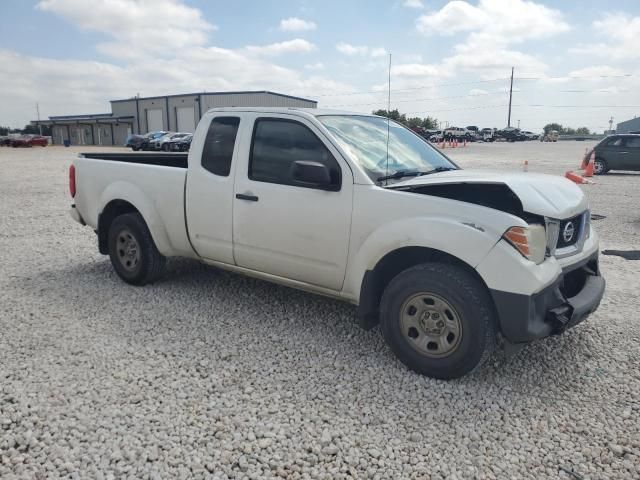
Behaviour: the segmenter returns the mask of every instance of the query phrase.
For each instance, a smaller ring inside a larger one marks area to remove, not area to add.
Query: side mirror
[[[291,166],[291,178],[296,182],[304,185],[304,186],[327,189],[332,185],[329,169],[324,165],[322,163],[310,161],[295,161]]]

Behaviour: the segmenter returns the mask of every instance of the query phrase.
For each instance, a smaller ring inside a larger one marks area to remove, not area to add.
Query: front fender
[[[464,221],[441,217],[416,217],[402,219],[384,224],[368,235],[360,245],[354,248],[355,252],[345,280],[345,295],[358,298],[362,281],[367,270],[372,270],[384,256],[393,251],[406,247],[424,247],[441,251],[459,259],[474,268],[481,262],[499,240],[501,233],[487,227]]]
[[[102,212],[108,203],[115,200],[123,200],[128,202],[134,206],[141,214],[147,225],[154,241],[160,253],[167,256],[171,255],[173,249],[163,222],[151,199],[147,196],[141,188],[130,182],[120,180],[109,184],[100,195],[99,200],[99,207],[98,211]]]

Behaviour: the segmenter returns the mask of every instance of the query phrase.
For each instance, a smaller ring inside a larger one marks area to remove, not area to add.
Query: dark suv
[[[598,175],[604,174],[611,170],[629,170],[640,171],[640,135],[636,134],[619,134],[608,136],[600,142],[590,151],[585,154],[585,160],[587,160],[595,149],[595,154],[594,173]]]

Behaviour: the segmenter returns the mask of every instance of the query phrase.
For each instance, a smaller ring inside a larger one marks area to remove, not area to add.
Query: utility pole
[[[508,119],[508,125],[506,126],[510,127],[512,102],[512,95],[513,83],[514,67],[512,67],[511,77],[510,84],[509,100]]]
[[[40,124],[40,120],[39,105],[37,102],[36,104],[37,117],[38,123],[40,136],[42,136],[42,125]]]
[[[609,124],[609,133],[613,132],[612,131],[613,117],[610,117]]]
[[[518,119],[518,130],[520,127],[520,119]]]

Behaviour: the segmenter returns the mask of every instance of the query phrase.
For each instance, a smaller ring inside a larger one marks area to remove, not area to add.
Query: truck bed
[[[187,169],[188,160],[188,153],[158,153],[152,152],[130,153],[93,153],[79,153],[80,157],[96,160],[115,161],[119,162],[139,164],[171,167]]]

